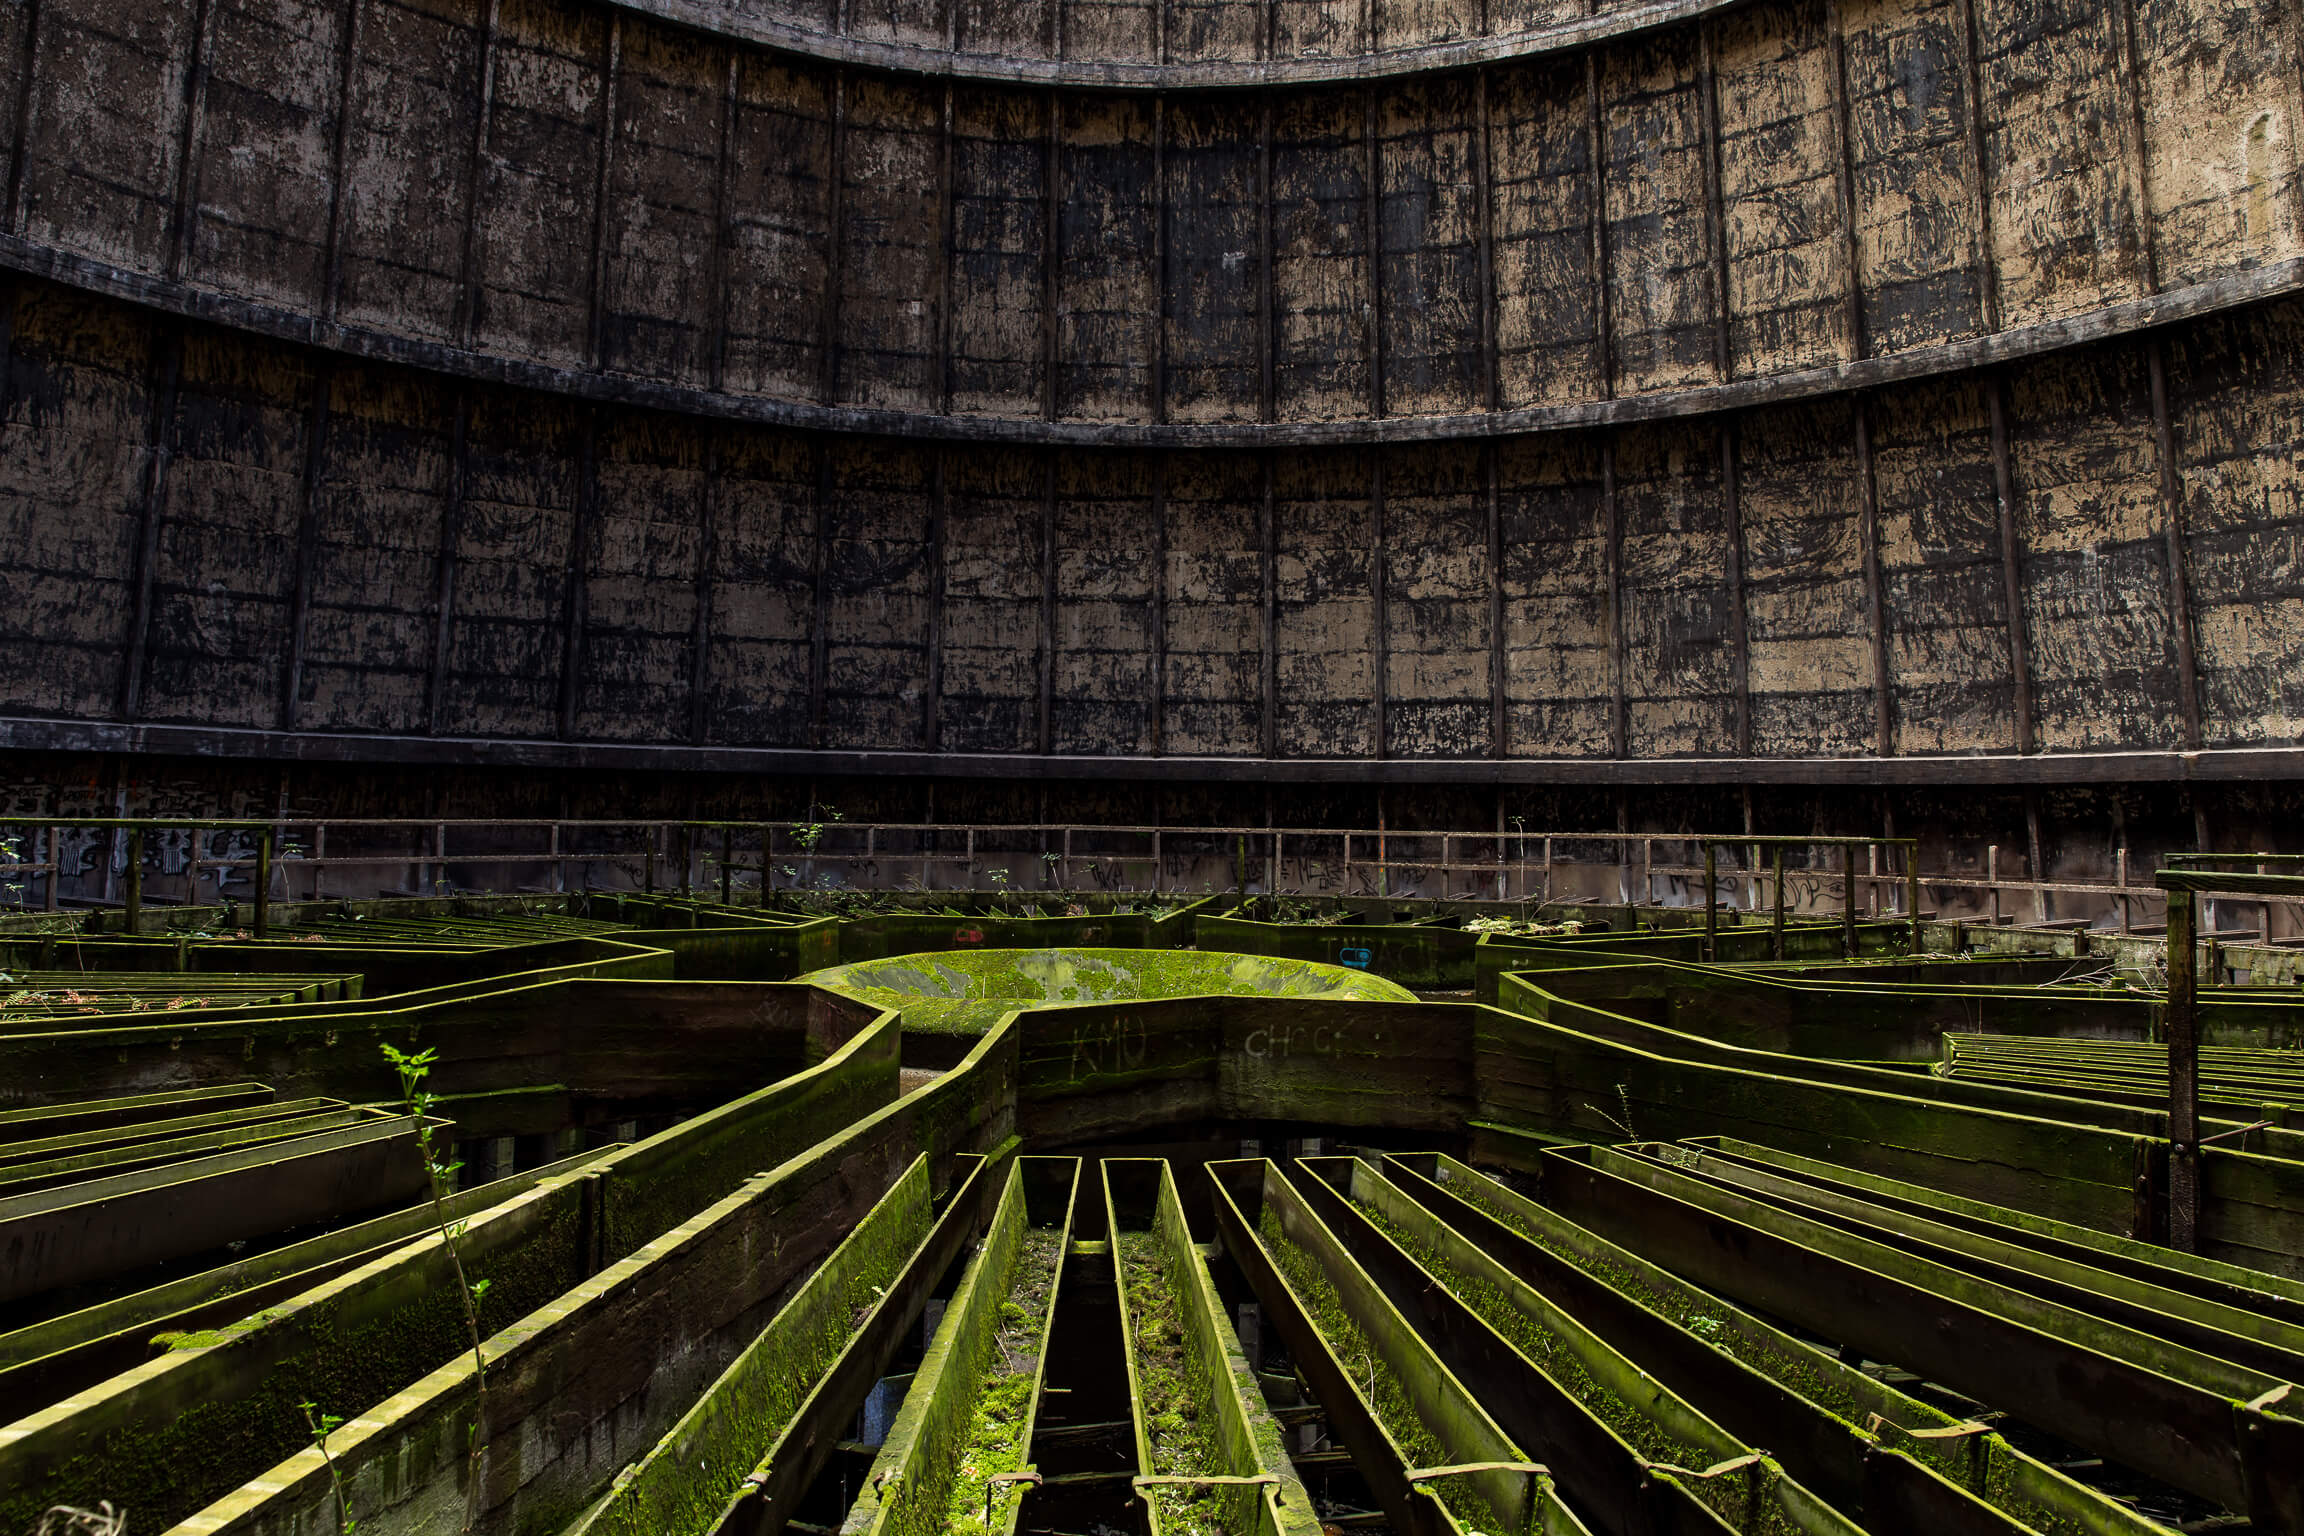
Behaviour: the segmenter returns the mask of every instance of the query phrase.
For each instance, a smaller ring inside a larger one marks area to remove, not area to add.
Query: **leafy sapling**
[[[474,1364],[475,1410],[469,1432],[464,1532],[470,1532],[476,1523],[481,1492],[481,1465],[487,1409],[486,1366],[479,1312],[490,1282],[485,1279],[474,1281],[467,1276],[459,1245],[466,1223],[449,1219],[445,1206],[450,1182],[462,1163],[439,1160],[428,1116],[439,1098],[422,1087],[437,1059],[436,1047],[408,1053],[384,1042],[381,1050],[398,1075],[402,1103],[414,1122],[437,1230],[451,1267],[469,1336]]]
[[[305,1401],[299,1404],[311,1433],[315,1447],[319,1450],[328,1473],[334,1500],[340,1536],[355,1536],[357,1522],[351,1511],[345,1484],[328,1446],[328,1436],[344,1422],[341,1416],[321,1413],[313,1401]]]

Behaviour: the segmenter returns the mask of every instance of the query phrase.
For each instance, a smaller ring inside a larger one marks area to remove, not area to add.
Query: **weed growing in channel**
[[[459,1246],[466,1222],[449,1220],[445,1205],[449,1182],[462,1164],[439,1160],[428,1119],[438,1097],[422,1087],[438,1057],[435,1047],[407,1053],[385,1042],[380,1048],[399,1079],[402,1104],[414,1120],[436,1226],[453,1272],[472,1351],[476,1397],[473,1421],[469,1429],[464,1532],[470,1532],[476,1523],[481,1492],[481,1467],[487,1411],[486,1370],[479,1310],[490,1282],[468,1278]]]

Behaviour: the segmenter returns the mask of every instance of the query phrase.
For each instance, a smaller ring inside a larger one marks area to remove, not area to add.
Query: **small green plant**
[[[464,1532],[470,1532],[476,1523],[481,1490],[481,1465],[487,1409],[486,1367],[479,1310],[491,1282],[467,1277],[459,1245],[466,1223],[449,1219],[445,1205],[449,1182],[462,1164],[439,1160],[428,1116],[439,1098],[422,1087],[437,1059],[436,1047],[408,1053],[384,1042],[380,1048],[398,1077],[402,1104],[413,1118],[436,1227],[451,1267],[472,1349],[476,1397],[473,1421],[469,1429]]]
[[[303,1401],[299,1406],[303,1412],[315,1446],[319,1451],[327,1470],[335,1503],[338,1527],[342,1536],[354,1536],[358,1523],[351,1513],[347,1494],[342,1477],[328,1447],[328,1436],[344,1422],[341,1416],[321,1413],[313,1401]]]

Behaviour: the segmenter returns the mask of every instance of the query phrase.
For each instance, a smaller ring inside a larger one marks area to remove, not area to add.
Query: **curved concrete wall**
[[[2296,418],[2304,252],[2294,31],[2214,0],[1846,0],[1526,15],[1425,5],[1006,6],[787,12],[677,0],[192,0],[132,9],[43,0],[0,16],[8,369],[0,743],[51,747],[1005,774],[1020,756],[1077,761],[1067,771],[1257,776],[1278,760],[1398,776],[1970,779],[2284,773],[2300,730]]]
[[[1046,36],[1083,61],[1222,37],[1263,15],[1275,61],[1481,30],[1481,17],[1457,5],[1180,5],[1164,24],[1150,7],[1073,3],[1053,22],[1030,7],[844,3],[840,20],[700,3],[677,14],[824,48],[891,39],[913,72],[873,71],[591,0],[178,0],[122,17],[94,0],[50,0],[9,13],[13,114],[3,258],[18,266],[288,336],[580,392],[797,425],[1014,440],[1292,442],[1530,430],[1742,405],[1972,366],[2289,290],[2304,276],[2291,31],[2216,0],[1843,0],[1609,12],[1601,41],[1539,31],[1523,56],[1410,77],[1223,93],[1154,84],[1053,89],[952,77],[975,40],[1012,52]],[[928,46],[948,24],[962,51]]]
[[[1344,760],[1358,773],[1602,780],[1629,776],[1767,779],[2086,777],[2286,771],[2244,750],[2296,743],[2304,679],[2304,302],[2294,300],[1980,374],[1696,419],[1473,442],[1260,451],[1036,448],[813,433],[591,403],[294,347],[23,279],[11,305],[0,492],[8,519],[0,650],[0,740],[25,745],[481,761],[1018,773],[1017,753],[1073,759],[1060,772],[1266,776],[1273,760]]]

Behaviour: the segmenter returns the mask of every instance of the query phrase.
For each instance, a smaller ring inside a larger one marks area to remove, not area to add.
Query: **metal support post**
[[[2195,893],[2181,889],[2167,892],[2167,951],[2168,1136],[2170,1145],[2167,1226],[2167,1246],[2185,1252],[2196,1252],[2200,1185],[2198,1134],[2198,1058]]]
[[[1718,903],[1717,894],[1716,848],[1707,842],[1703,847],[1705,890],[1705,926],[1704,957],[1707,963],[1715,963],[1717,958]]]
[[[724,825],[722,829],[719,880],[719,898],[722,905],[732,905],[733,829]]]
[[[254,937],[262,941],[269,937],[269,910],[275,846],[274,829],[266,828],[259,832],[255,891],[254,896]]]
[[[1785,892],[1783,847],[1779,845],[1773,849],[1772,858],[1773,893],[1772,930],[1772,957],[1779,962],[1785,958]]]
[[[1853,845],[1842,845],[1843,899],[1843,942],[1844,958],[1854,958],[1857,952],[1856,905],[1857,901],[1854,868]]]
[[[142,895],[142,870],[144,850],[144,828],[131,827],[128,834],[125,879],[125,920],[127,934],[134,935],[141,933]]]
[[[1916,841],[1904,850],[1906,882],[1906,902],[1910,936],[1909,941],[1910,952],[1916,956],[1923,952],[1923,943],[1920,906],[1921,894],[1917,860],[1918,846]]]

